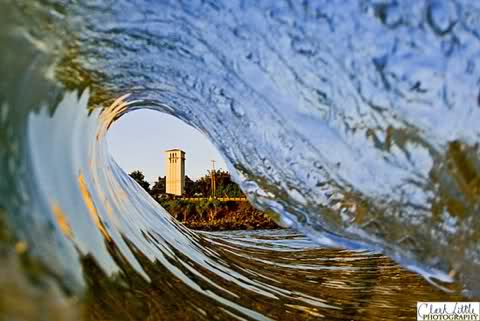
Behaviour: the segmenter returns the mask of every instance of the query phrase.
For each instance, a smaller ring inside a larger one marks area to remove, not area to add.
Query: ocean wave
[[[399,297],[413,303],[429,293],[428,298],[479,294],[479,148],[479,70],[476,66],[479,50],[479,7],[468,1],[344,1],[248,3],[232,1],[164,2],[160,3],[119,1],[106,5],[88,2],[71,4],[51,0],[34,3],[6,1],[0,4],[0,125],[0,235],[4,251],[5,271],[19,295],[13,302],[33,302],[24,316],[14,309],[7,312],[25,319],[39,319],[36,288],[43,287],[56,294],[52,306],[70,311],[86,310],[90,319],[215,319],[244,319],[345,318],[382,319],[383,312],[409,316],[394,308]],[[123,172],[111,157],[104,138],[111,124],[126,114],[145,107],[170,114],[203,132],[223,155],[231,172],[253,205],[276,212],[282,224],[303,232],[309,239],[288,231],[251,235],[192,232],[178,223]],[[413,273],[405,272],[380,252],[445,291],[433,290]],[[418,293],[414,294],[401,287],[410,282]],[[388,300],[387,311],[380,309],[382,299]]]

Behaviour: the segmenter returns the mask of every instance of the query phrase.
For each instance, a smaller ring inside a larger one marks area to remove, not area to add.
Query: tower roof
[[[179,151],[183,153],[186,153],[184,151],[178,148],[173,148],[175,149],[169,149],[164,151],[166,152]]]

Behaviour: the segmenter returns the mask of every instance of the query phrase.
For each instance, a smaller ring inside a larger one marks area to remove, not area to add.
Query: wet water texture
[[[480,4],[468,0],[390,1],[154,1],[74,2],[58,0],[26,1],[5,0],[0,3],[0,314],[1,320],[364,320],[414,319],[417,301],[474,300],[480,295],[479,205],[480,201],[479,123],[480,117]],[[232,174],[255,207],[275,211],[276,219],[290,230],[214,233],[191,231],[177,222],[122,171],[109,154],[105,136],[113,121],[137,109],[152,109],[172,115],[203,132],[223,155]]]

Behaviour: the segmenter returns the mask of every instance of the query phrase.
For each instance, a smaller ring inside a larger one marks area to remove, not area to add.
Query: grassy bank
[[[269,229],[280,228],[267,214],[256,209],[247,202],[230,201],[222,202],[212,199],[206,199],[197,201],[173,199],[171,200],[161,200],[160,203],[170,214],[190,228],[198,230],[216,231],[221,230],[240,230]]]

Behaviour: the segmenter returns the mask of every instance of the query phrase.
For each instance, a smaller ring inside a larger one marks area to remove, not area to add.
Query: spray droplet
[[[235,103],[232,103],[231,106],[231,110],[236,117],[241,118],[245,116],[245,112],[242,107]]]
[[[428,7],[427,16],[427,21],[431,27],[434,32],[442,36],[450,32],[457,21],[457,15],[455,7],[451,3],[444,1],[431,1]]]

